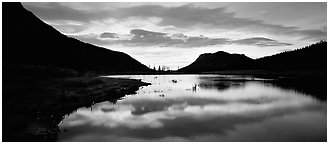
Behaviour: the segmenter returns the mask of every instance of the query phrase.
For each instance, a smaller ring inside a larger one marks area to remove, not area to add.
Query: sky
[[[208,3],[198,2],[191,3],[183,2],[159,2],[155,3],[149,2],[97,2],[93,3],[89,2],[59,2],[61,3],[47,2],[42,3],[36,2],[24,2],[24,7],[32,12],[39,18],[62,33],[68,36],[73,37],[82,41],[113,50],[124,52],[146,65],[152,67],[156,67],[164,65],[169,67],[173,70],[186,66],[193,62],[200,54],[207,53],[213,53],[219,51],[242,54],[252,58],[258,58],[278,53],[303,47],[321,40],[327,40],[327,4],[324,2],[285,2],[279,3],[261,2],[206,2]]]

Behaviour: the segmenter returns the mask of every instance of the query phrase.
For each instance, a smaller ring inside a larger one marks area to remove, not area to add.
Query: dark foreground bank
[[[3,141],[55,141],[59,132],[58,125],[65,115],[69,114],[75,110],[82,107],[89,107],[95,103],[106,101],[114,102],[127,94],[133,94],[140,86],[149,85],[138,80],[103,78],[92,75],[80,74],[72,70],[60,69],[39,66],[4,66],[3,69],[3,116],[3,130]]]

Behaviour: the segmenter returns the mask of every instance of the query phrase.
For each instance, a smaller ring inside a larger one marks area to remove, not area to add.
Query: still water
[[[322,101],[293,89],[288,89],[276,86],[271,83],[271,79],[262,79],[245,76],[219,75],[122,75],[120,76],[108,76],[112,77],[140,79],[153,85],[142,87],[135,94],[126,96],[115,104],[108,102],[104,102],[93,105],[91,108],[81,108],[66,117],[59,125],[62,131],[59,137],[58,141],[326,141],[327,131],[327,110],[327,106],[326,101]]]

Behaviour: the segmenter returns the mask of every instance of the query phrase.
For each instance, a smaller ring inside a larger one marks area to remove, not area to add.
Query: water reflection
[[[59,125],[61,129],[67,129],[60,136],[59,141],[326,141],[326,102],[317,100],[309,95],[302,94],[292,90],[287,90],[263,83],[264,79],[259,79],[250,77],[205,75],[137,75],[133,76],[114,76],[140,79],[153,84],[139,90],[136,95],[126,96],[123,100],[119,101],[114,105],[108,102],[99,103],[93,106],[93,111],[86,108],[79,109],[74,113],[66,117],[63,122]]]

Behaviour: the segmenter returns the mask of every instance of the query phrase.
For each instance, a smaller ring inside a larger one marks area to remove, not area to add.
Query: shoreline
[[[3,132],[3,141],[56,141],[60,130],[58,126],[65,116],[82,107],[89,107],[96,103],[107,101],[114,103],[119,99],[129,94],[135,94],[138,89],[142,86],[150,85],[139,80],[95,77],[74,77],[70,78],[55,79],[48,81],[40,81],[41,85],[36,84],[38,91],[31,91],[28,95],[28,100],[23,103],[24,99],[22,100],[13,99],[9,100],[5,100],[8,105],[3,106]],[[16,85],[13,90],[19,89]],[[35,96],[37,92],[39,96]],[[23,114],[19,112],[24,112]]]
[[[103,74],[103,75],[107,76],[108,75],[177,75],[196,74],[214,74],[233,75],[250,75],[259,76],[268,75],[272,76],[281,75],[279,76],[286,75],[298,76],[301,75],[325,75],[327,74],[326,70],[283,70],[285,71],[279,70],[264,70],[258,69],[260,70],[230,70],[214,71],[194,72],[182,72],[172,71],[152,72],[125,72],[121,73],[115,72]]]

